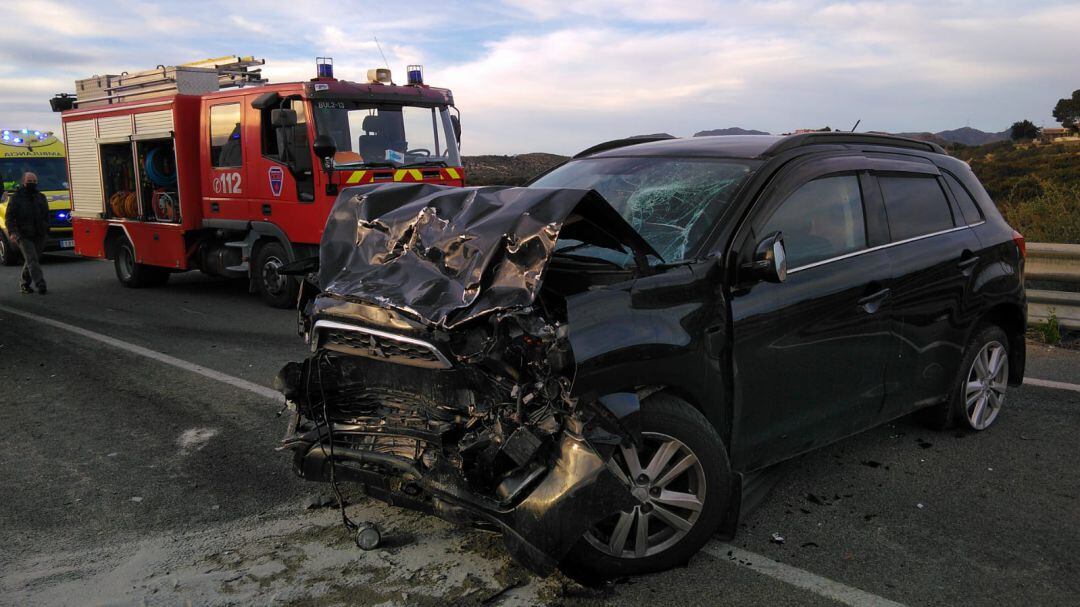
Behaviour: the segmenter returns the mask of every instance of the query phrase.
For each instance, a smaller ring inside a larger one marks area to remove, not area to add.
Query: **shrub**
[[[1048,316],[1046,320],[1037,322],[1034,326],[1035,332],[1043,342],[1052,345],[1057,345],[1061,340],[1061,334],[1059,321],[1056,315],[1056,311],[1052,306],[1048,312]]]
[[[1039,179],[1042,192],[1032,198],[1008,200],[998,205],[1007,222],[1022,233],[1028,242],[1039,242],[1080,244],[1080,183],[1061,184]]]

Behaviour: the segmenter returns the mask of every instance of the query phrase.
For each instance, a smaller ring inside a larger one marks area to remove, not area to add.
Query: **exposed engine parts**
[[[571,268],[551,269],[555,241],[561,234],[621,250],[626,242],[642,256],[649,247],[602,199],[587,191],[499,189],[470,191],[421,185],[357,189],[358,194],[342,193],[326,228],[313,298],[305,300],[299,327],[311,344],[312,356],[281,369],[278,385],[293,409],[293,420],[282,446],[293,451],[296,473],[311,480],[345,480],[362,484],[367,494],[392,504],[432,513],[451,521],[501,530],[513,556],[538,573],[547,574],[592,524],[637,503],[624,479],[615,475],[606,464],[619,446],[640,440],[634,425],[639,405],[636,393],[580,394],[573,392],[577,373],[565,298],[597,281],[626,279],[634,272],[570,260]],[[317,270],[304,266],[311,279]]]

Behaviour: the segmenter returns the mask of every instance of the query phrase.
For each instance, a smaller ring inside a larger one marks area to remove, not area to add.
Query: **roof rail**
[[[657,136],[638,136],[613,140],[601,143],[588,148],[574,155],[572,158],[576,159],[604,151],[637,144],[672,139],[676,139],[676,137],[668,135],[664,136]]]
[[[936,143],[883,134],[869,133],[815,132],[790,135],[778,141],[767,149],[762,155],[777,155],[783,152],[799,147],[818,144],[849,144],[876,145],[919,150],[942,154],[946,153],[944,149]]]

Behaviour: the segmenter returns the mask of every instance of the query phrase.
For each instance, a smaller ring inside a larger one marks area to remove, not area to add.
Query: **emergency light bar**
[[[409,85],[423,85],[423,65],[409,65],[407,68],[407,79]]]
[[[334,79],[333,64],[333,59],[329,57],[316,57],[317,77],[321,79],[325,78],[330,79]]]
[[[20,130],[12,130],[6,129],[0,132],[0,141],[7,143],[19,144],[28,143],[28,140],[35,139],[38,141],[43,141],[53,134],[51,131],[41,131],[24,128]]]

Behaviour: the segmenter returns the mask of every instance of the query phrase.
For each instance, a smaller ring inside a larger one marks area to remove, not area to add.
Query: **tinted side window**
[[[952,212],[944,193],[936,177],[930,176],[883,176],[878,178],[884,199],[892,241],[897,241],[949,229],[954,227]]]
[[[855,251],[866,247],[866,233],[861,192],[857,176],[845,175],[817,179],[801,186],[794,192],[776,209],[763,228],[762,235],[778,231],[782,232],[788,256],[789,267],[795,268]]]
[[[210,149],[211,167],[238,167],[242,166],[241,141],[241,108],[239,103],[229,103],[210,107]]]
[[[943,173],[946,182],[955,199],[956,199],[966,224],[973,224],[983,220],[983,217],[975,201],[965,187],[953,176],[947,173]]]

